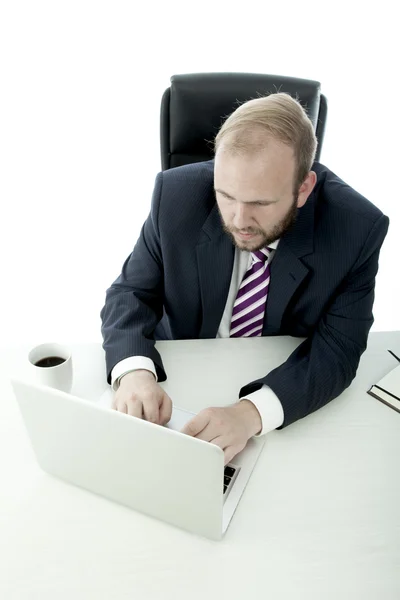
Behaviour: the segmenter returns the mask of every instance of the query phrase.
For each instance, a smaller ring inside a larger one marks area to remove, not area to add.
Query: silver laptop
[[[182,434],[179,429],[194,415],[174,407],[170,423],[165,428],[110,409],[108,399],[112,397],[109,391],[96,403],[44,386],[13,380],[12,385],[38,462],[43,470],[61,479],[126,506],[186,530],[214,540],[220,540],[230,522],[264,444],[264,439],[251,439],[244,450],[234,458],[233,463],[224,468],[224,452],[213,444]]]

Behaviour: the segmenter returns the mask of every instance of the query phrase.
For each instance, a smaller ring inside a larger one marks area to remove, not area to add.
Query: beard
[[[297,203],[297,198],[296,198],[286,215],[277,223],[268,230],[264,230],[256,227],[249,227],[245,229],[238,230],[237,228],[228,225],[224,223],[220,210],[219,212],[224,231],[226,232],[231,239],[232,243],[239,249],[253,252],[266,247],[270,244],[284,235],[294,224],[296,220],[298,212]],[[259,239],[254,241],[250,240],[248,242],[244,241],[240,242],[234,237],[234,233],[239,233],[239,231],[242,233],[247,233],[259,236]]]

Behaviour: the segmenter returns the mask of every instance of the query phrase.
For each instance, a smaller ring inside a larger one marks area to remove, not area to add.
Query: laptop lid
[[[215,540],[221,539],[223,502],[221,487],[224,465],[223,451],[215,445],[116,411],[109,411],[91,402],[48,387],[12,380],[12,385],[37,459],[41,467],[50,474],[119,503],[187,530]]]

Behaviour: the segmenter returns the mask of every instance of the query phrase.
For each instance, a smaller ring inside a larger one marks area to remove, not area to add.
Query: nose
[[[235,211],[233,219],[233,226],[237,229],[243,230],[250,226],[251,226],[251,222],[250,207],[246,206],[246,204],[237,202],[235,206]]]

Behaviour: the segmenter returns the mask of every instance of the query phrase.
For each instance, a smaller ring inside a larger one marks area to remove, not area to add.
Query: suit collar
[[[206,220],[203,225],[202,230],[203,235],[200,238],[199,243],[206,242],[204,241],[214,240],[223,235],[224,236],[228,237],[226,233],[224,232],[220,215],[218,210],[218,206],[216,202],[210,212]]]
[[[292,228],[287,231],[282,237],[280,243],[280,248],[282,244],[288,247],[295,256],[299,258],[311,254],[314,250],[314,227],[315,205],[315,192],[313,191],[302,208],[298,209],[297,218]]]
[[[196,250],[202,308],[202,322],[200,328],[199,337],[203,339],[210,338],[215,338],[221,321],[229,290],[232,274],[234,259],[234,246],[229,237],[223,230],[222,224],[216,203],[203,226]]]

